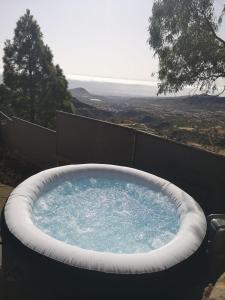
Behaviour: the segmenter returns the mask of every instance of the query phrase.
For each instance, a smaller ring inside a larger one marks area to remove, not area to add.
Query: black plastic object
[[[207,217],[208,227],[208,258],[209,274],[210,278],[213,282],[217,280],[220,275],[224,272],[225,272],[225,214],[212,214]]]

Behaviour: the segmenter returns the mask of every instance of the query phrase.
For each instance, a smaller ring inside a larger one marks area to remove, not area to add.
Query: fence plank
[[[47,128],[42,127],[37,125],[20,119],[12,116],[14,126],[13,127],[13,142],[13,146],[14,150],[17,150],[18,154],[24,158],[27,161],[39,167],[44,168],[52,167],[56,166],[56,132]]]
[[[216,212],[225,212],[225,203],[224,199],[225,195],[225,158],[221,156],[209,153],[209,152],[197,149],[168,140],[141,132],[137,132],[136,144],[135,167],[152,173],[162,177],[176,184],[189,193],[205,208],[205,211]]]
[[[74,163],[105,163],[129,166],[132,164],[132,159],[134,136],[135,135],[134,130],[124,127],[105,122],[66,113],[58,112],[57,118],[58,153],[60,158],[70,159]]]

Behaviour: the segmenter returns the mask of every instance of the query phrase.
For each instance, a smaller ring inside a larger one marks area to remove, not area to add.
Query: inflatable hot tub
[[[43,171],[29,178],[18,186],[11,194],[5,206],[3,225],[3,269],[6,275],[11,272],[15,274],[23,282],[30,282],[30,298],[38,295],[37,290],[33,295],[34,285],[41,286],[48,290],[46,299],[57,299],[68,293],[67,297],[75,292],[78,298],[88,297],[105,298],[107,293],[113,297],[128,295],[132,298],[142,293],[148,297],[149,289],[161,291],[160,283],[175,283],[177,279],[190,271],[189,265],[203,241],[206,231],[206,220],[201,208],[189,195],[168,181],[145,172],[130,168],[110,165],[86,164],[59,167]]]

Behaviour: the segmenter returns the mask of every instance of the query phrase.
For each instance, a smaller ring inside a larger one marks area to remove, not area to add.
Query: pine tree
[[[3,61],[4,63],[3,80],[5,88],[10,96],[9,100],[12,113],[29,121],[37,123],[44,126],[54,127],[56,109],[71,111],[70,102],[71,95],[68,90],[67,82],[63,72],[58,65],[53,65],[53,56],[50,49],[43,41],[43,35],[38,24],[27,9],[25,15],[20,18],[15,29],[13,41],[7,40],[5,44]]]

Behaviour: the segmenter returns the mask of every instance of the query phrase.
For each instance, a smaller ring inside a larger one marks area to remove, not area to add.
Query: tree
[[[8,104],[6,100],[9,95],[7,95],[7,91],[4,85],[2,84],[0,84],[0,110],[2,110],[6,112],[9,112],[9,107],[7,107],[7,103]]]
[[[29,121],[37,123],[44,126],[53,127],[55,120],[55,109],[71,111],[70,104],[70,100],[71,96],[67,88],[67,82],[63,72],[58,65],[54,66],[52,52],[48,46],[44,44],[42,34],[39,26],[27,9],[25,15],[20,18],[15,29],[13,41],[7,40],[5,44],[3,60],[4,64],[3,79],[5,92],[8,98],[8,109],[10,106],[10,112]]]
[[[194,86],[207,93],[217,91],[216,79],[225,77],[225,41],[219,36],[218,32],[225,11],[224,8],[221,14],[217,19],[214,10],[214,0],[155,0],[152,9],[152,15],[149,20],[150,21],[149,32],[150,33],[149,44],[154,50],[155,55],[159,57],[159,69],[158,76],[159,80],[158,93],[175,92],[181,90],[186,86]]]

